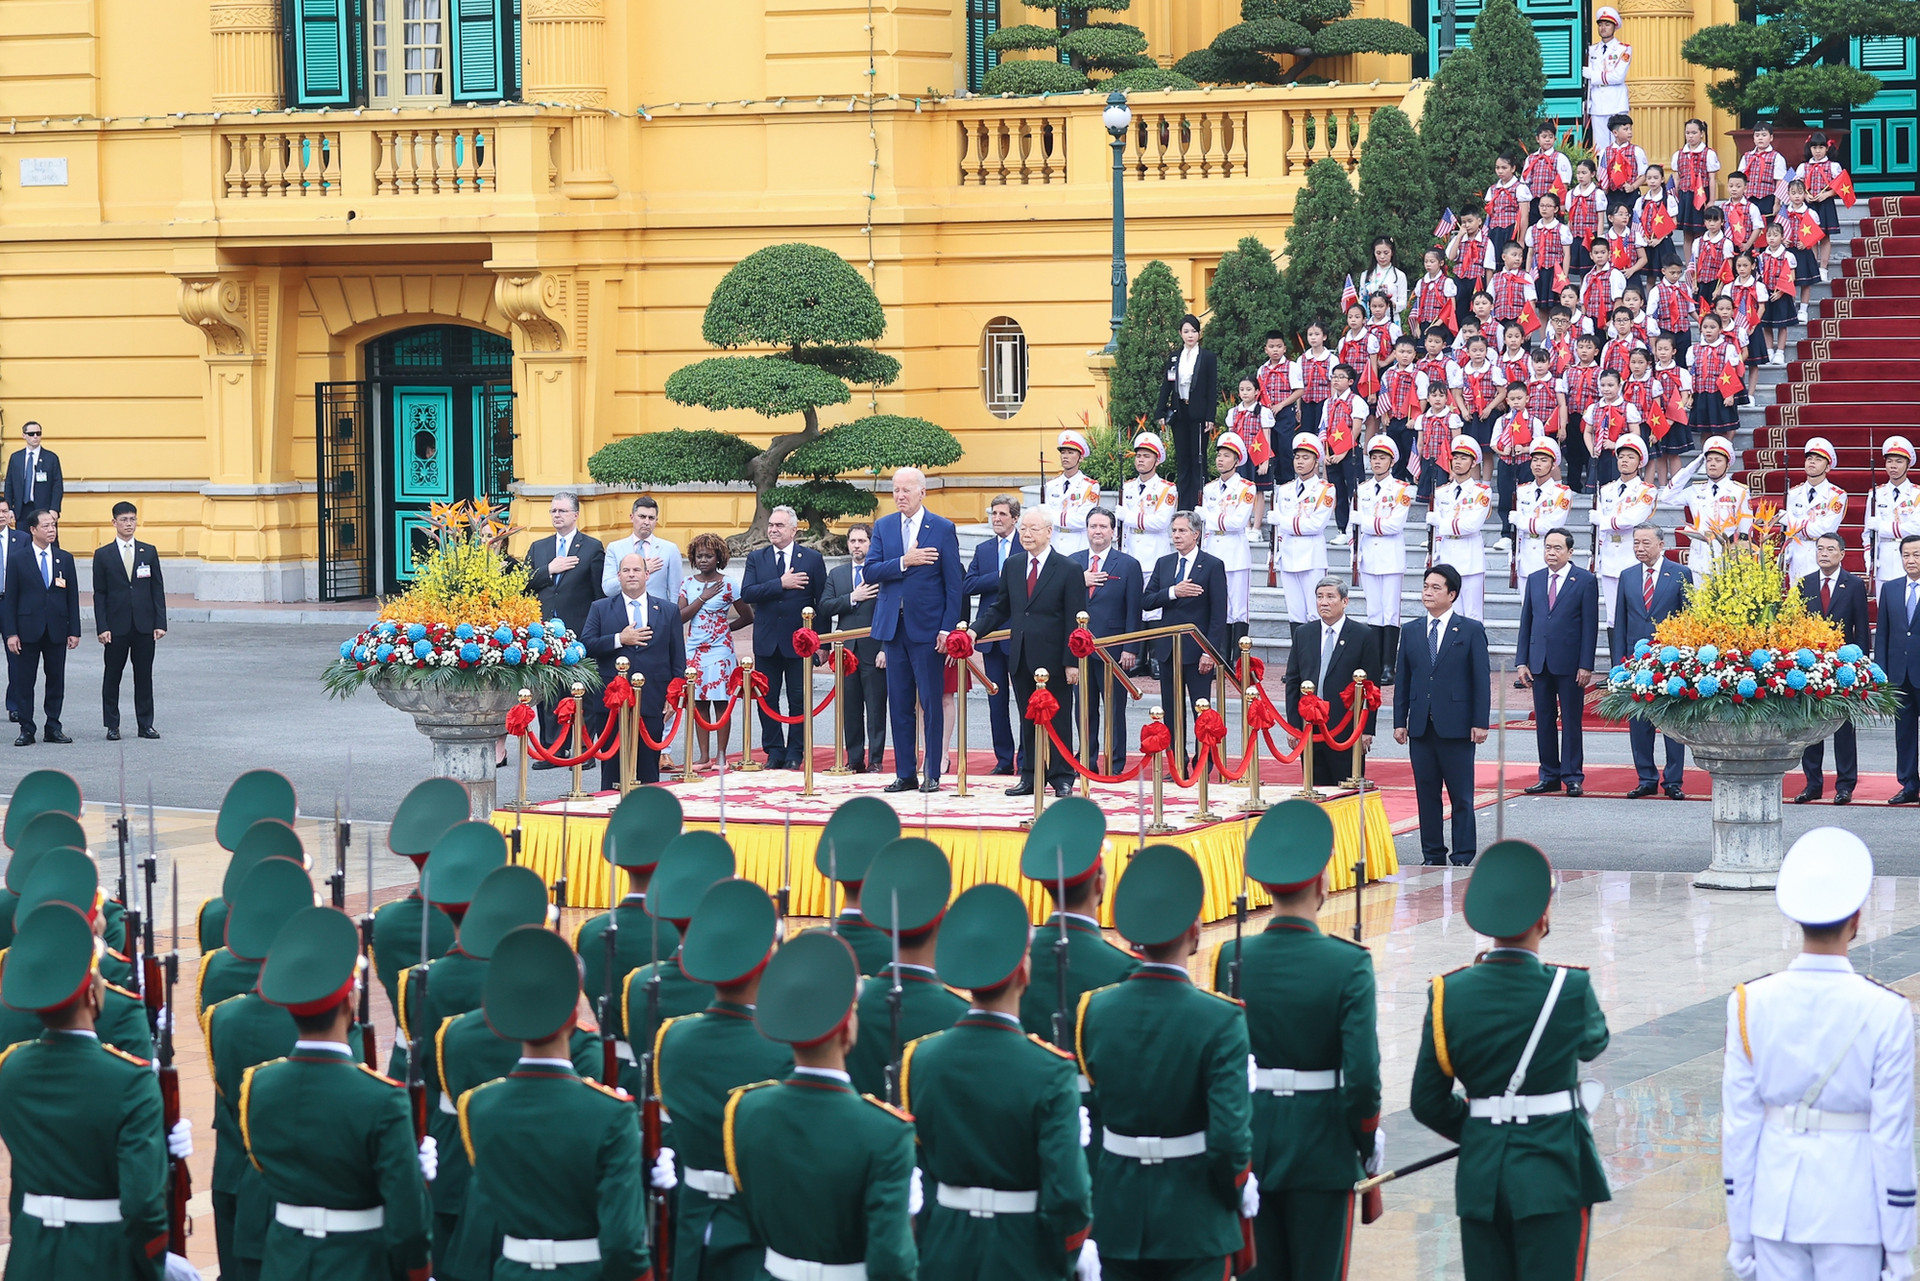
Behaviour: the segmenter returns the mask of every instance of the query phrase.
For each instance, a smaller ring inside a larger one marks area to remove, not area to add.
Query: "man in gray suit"
[[[867,636],[847,644],[859,665],[842,683],[841,712],[847,765],[856,772],[880,772],[888,722],[887,681],[882,643]],[[847,538],[850,563],[830,569],[820,608],[835,632],[867,628],[872,625],[877,586],[864,580],[864,564],[871,541],[871,527],[861,522],[849,528]]]
[[[1616,666],[1630,659],[1639,640],[1652,641],[1656,624],[1683,609],[1688,573],[1665,555],[1662,530],[1649,522],[1634,528],[1633,551],[1637,563],[1621,572],[1612,614],[1611,645],[1612,661]],[[1639,718],[1628,721],[1631,747],[1639,784],[1627,793],[1628,800],[1651,796],[1658,786],[1670,799],[1683,800],[1684,744],[1665,735],[1665,771],[1656,776],[1653,725]]]

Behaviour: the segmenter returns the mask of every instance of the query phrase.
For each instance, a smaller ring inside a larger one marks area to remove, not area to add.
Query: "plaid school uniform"
[[[1556,148],[1545,151],[1536,151],[1527,155],[1519,179],[1536,198],[1550,191],[1563,196],[1569,183],[1562,169],[1568,163]]]
[[[1747,178],[1747,198],[1765,215],[1771,215],[1776,194],[1784,181],[1785,161],[1773,147],[1757,147],[1742,157],[1739,169]]]
[[[1824,161],[1807,161],[1801,166],[1800,177],[1805,184],[1810,198],[1832,190],[1840,174],[1844,172],[1841,166],[1831,159]],[[1823,201],[1809,200],[1809,206],[1815,210],[1824,231],[1831,237],[1840,229],[1838,211],[1841,201],[1836,197]]]
[[[1532,200],[1532,191],[1517,178],[1489,187],[1483,195],[1489,238],[1497,255],[1513,239],[1523,202]]]
[[[1764,327],[1783,328],[1797,323],[1797,300],[1795,294],[1796,254],[1783,246],[1777,251],[1770,248],[1759,255],[1758,265],[1760,282],[1769,292],[1778,291],[1780,296],[1776,298],[1768,296],[1761,322]]]
[[[1672,169],[1678,207],[1677,220],[1682,230],[1697,233],[1704,229],[1705,194],[1710,172],[1718,170],[1718,156],[1704,143],[1698,149],[1684,148],[1674,153]],[[1701,207],[1695,208],[1695,192],[1701,193]]]
[[[1358,336],[1346,332],[1337,341],[1336,350],[1339,362],[1351,365],[1356,372],[1355,387],[1370,383],[1374,345],[1371,331],[1363,327]]]
[[[1533,256],[1535,298],[1544,301],[1554,298],[1568,282],[1569,254],[1572,236],[1567,224],[1558,219],[1548,222],[1540,222],[1529,227],[1526,234],[1528,246]]]
[[[1422,332],[1431,325],[1440,324],[1451,332],[1457,328],[1454,312],[1455,284],[1450,278],[1443,274],[1436,277],[1422,276],[1413,287],[1409,302],[1410,321],[1416,333]]]
[[[1238,434],[1248,448],[1249,456],[1236,471],[1261,491],[1270,491],[1275,480],[1271,466],[1263,477],[1259,470],[1261,464],[1270,462],[1274,455],[1271,412],[1257,400],[1251,409],[1237,402],[1230,410],[1227,419],[1227,429]]]
[[[1425,397],[1426,388],[1431,385],[1431,375],[1424,375],[1417,364],[1409,367],[1391,366],[1382,375],[1378,400],[1381,413],[1391,425],[1405,426],[1408,420],[1414,417]],[[1442,372],[1440,378],[1444,386],[1445,376]]]
[[[1710,343],[1704,340],[1693,345],[1688,354],[1693,392],[1689,423],[1704,430],[1730,426],[1738,422],[1738,408],[1727,404],[1725,394],[1720,388],[1721,375],[1728,365],[1740,363],[1743,359],[1740,346],[1723,336]]]
[[[1708,301],[1712,298],[1732,257],[1732,241],[1723,233],[1718,236],[1704,235],[1694,243],[1691,267],[1697,297]]]
[[[1485,369],[1475,371],[1470,363],[1461,369],[1461,400],[1465,410],[1465,432],[1484,446],[1491,442],[1493,422],[1500,411],[1499,394],[1506,381],[1496,364],[1489,363]]]
[[[1296,368],[1293,362],[1284,359],[1278,362],[1264,362],[1255,373],[1261,403],[1273,413],[1275,433],[1279,433],[1277,443],[1289,442],[1298,420],[1297,406],[1289,405],[1282,409],[1278,406],[1297,390]]]
[[[1648,261],[1645,272],[1656,276],[1672,252],[1672,230],[1661,236],[1655,229],[1655,221],[1663,211],[1677,225],[1676,203],[1673,197],[1663,194],[1652,198],[1643,196],[1637,201],[1634,216],[1637,243],[1645,249]]]
[[[1541,422],[1551,425],[1557,417],[1561,387],[1561,380],[1551,375],[1540,379],[1528,377],[1523,380],[1528,392],[1528,414]]]
[[[1644,344],[1630,331],[1626,337],[1612,336],[1603,347],[1600,358],[1600,367],[1603,372],[1609,371],[1617,373],[1625,380],[1629,367],[1629,358],[1633,350],[1643,348]]]
[[[1659,333],[1673,337],[1676,345],[1676,358],[1682,358],[1689,340],[1694,309],[1694,298],[1683,284],[1671,285],[1663,281],[1654,287],[1651,300],[1652,312]]]
[[[1435,483],[1445,475],[1452,441],[1461,431],[1463,424],[1461,417],[1448,408],[1436,413],[1430,410],[1423,412],[1417,421],[1418,457],[1420,464],[1416,473],[1420,501],[1430,501]]]
[[[1798,286],[1808,286],[1819,282],[1819,264],[1813,249],[1827,236],[1817,213],[1811,206],[1803,205],[1797,208],[1789,204],[1783,204],[1774,220],[1783,226],[1786,247],[1794,252],[1796,260],[1795,281]]]
[[[1684,402],[1682,397],[1693,393],[1693,383],[1688,370],[1677,362],[1664,367],[1656,365],[1652,372],[1658,391],[1660,403],[1671,425],[1655,449],[1662,454],[1679,455],[1685,453],[1692,445],[1691,411],[1680,409]]]
[[[1333,367],[1342,361],[1334,351],[1325,351],[1318,358],[1309,353],[1303,353],[1298,362],[1301,381],[1302,399],[1300,404],[1299,429],[1319,432],[1324,404],[1331,393],[1330,375]]]
[[[1720,201],[1727,235],[1737,251],[1743,251],[1755,244],[1763,228],[1763,216],[1751,199]]]
[[[1646,163],[1644,151],[1635,144],[1629,143],[1624,145],[1610,145],[1603,149],[1598,156],[1600,184],[1608,194],[1610,206],[1631,203],[1634,191],[1638,188]]]
[[[1595,186],[1583,190],[1577,187],[1569,193],[1566,217],[1572,237],[1571,266],[1575,273],[1583,272],[1593,267],[1592,246],[1600,234],[1606,206],[1606,195],[1603,189]]]
[[[1509,271],[1504,269],[1492,277],[1488,290],[1493,296],[1493,318],[1502,324],[1518,319],[1522,314],[1533,292],[1533,282],[1524,271]]]
[[[1522,383],[1527,382],[1530,374],[1530,358],[1524,346],[1521,351],[1517,353],[1503,351],[1496,361],[1507,384]]]
[[[1463,232],[1458,234],[1456,276],[1457,280],[1455,305],[1456,319],[1462,323],[1471,313],[1471,294],[1485,288],[1484,283],[1491,271],[1488,262],[1491,252],[1489,234],[1483,229],[1480,233],[1470,236]]]
[[[1550,340],[1549,349],[1551,356],[1550,367],[1555,376],[1564,376],[1568,370],[1574,366],[1577,360],[1576,342],[1577,338],[1576,331],[1570,326],[1564,339],[1558,338]]]

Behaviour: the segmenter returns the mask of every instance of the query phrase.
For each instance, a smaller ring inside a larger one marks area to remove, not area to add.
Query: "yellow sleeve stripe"
[[[409,1042],[413,1039],[409,1024],[408,995],[412,966],[402,968],[398,976],[397,987],[397,1003],[396,1018],[402,1037]]]
[[[912,1113],[910,1097],[911,1062],[920,1037],[908,1043],[903,1052],[900,1083],[901,1110]],[[916,1142],[918,1142],[918,1137],[916,1132]]]
[[[723,1143],[726,1168],[737,1189],[743,1189],[735,1145],[735,1119],[737,1107],[744,1092],[744,1088],[736,1088],[729,1093],[723,1115]]]
[[[1087,1077],[1089,1084],[1094,1082],[1087,1062],[1084,1041],[1084,1028],[1090,999],[1094,990],[1090,990],[1082,994],[1076,1011],[1075,1032],[1075,1051],[1081,1073]]]
[[[629,971],[621,980],[620,992],[621,1028],[628,1033],[627,1039],[631,1045],[633,1024],[630,1001],[633,977],[641,971],[637,968]]]
[[[440,1080],[439,1089],[442,1094],[448,1093],[449,1089],[445,1040],[448,1030],[458,1016],[450,1015],[444,1018],[434,1037],[434,1058]]]
[[[502,1078],[495,1078],[471,1089],[460,1095],[457,1102],[457,1112],[461,1141],[467,1155],[469,1166],[477,1165],[474,1143],[472,1136],[469,1109],[470,1101],[479,1090],[498,1083]]]
[[[1738,1023],[1743,1050],[1751,1063],[1753,1059],[1747,1023],[1747,992],[1745,983],[1736,986],[1737,1008]]]
[[[661,1059],[664,1039],[668,1029],[677,1019],[669,1018],[662,1021],[656,1032],[653,1045],[651,1065],[652,1075],[652,1090],[655,1097],[664,1100],[661,1085]]]
[[[246,1068],[242,1079],[239,1104],[237,1110],[243,1142],[249,1161],[258,1172],[265,1173],[252,1149],[250,1133],[250,1093],[255,1074],[261,1064]]]
[[[1443,1011],[1445,975],[1434,977],[1432,984],[1432,1026],[1436,1057],[1443,1072],[1451,1079],[1455,1074],[1450,1059],[1444,1028],[1444,1018]]]

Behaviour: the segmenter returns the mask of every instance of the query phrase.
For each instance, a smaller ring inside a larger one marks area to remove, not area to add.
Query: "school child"
[[[1640,247],[1646,257],[1642,269],[1647,279],[1657,279],[1664,264],[1674,255],[1672,237],[1678,225],[1676,198],[1667,192],[1664,167],[1653,163],[1647,167],[1643,175],[1642,193],[1635,203],[1633,218],[1636,245]]]
[[[1449,334],[1447,329],[1438,324],[1427,327],[1422,336],[1423,352],[1415,363],[1415,368],[1427,376],[1430,384],[1437,382],[1443,385],[1450,385],[1450,376],[1457,371],[1457,364],[1449,348]]]
[[[1806,185],[1808,204],[1816,211],[1826,238],[1821,241],[1816,250],[1821,283],[1830,282],[1829,265],[1834,240],[1840,229],[1839,215],[1840,193],[1835,187],[1846,175],[1845,170],[1829,157],[1829,139],[1824,132],[1814,132],[1806,143],[1806,159],[1795,175]]]
[[[1613,142],[1600,150],[1597,158],[1601,185],[1606,192],[1609,212],[1617,208],[1632,208],[1647,164],[1646,152],[1633,142],[1633,121],[1628,113],[1618,113],[1609,118],[1608,125]]]
[[[1647,265],[1647,253],[1635,228],[1633,205],[1624,204],[1610,208],[1605,241],[1596,243],[1596,249],[1603,249],[1604,257],[1596,256],[1596,271],[1603,261],[1621,272],[1630,280],[1637,278]]]
[[[1551,193],[1561,202],[1574,177],[1571,161],[1558,150],[1558,139],[1554,124],[1543,120],[1536,129],[1536,149],[1527,155],[1521,169],[1520,180],[1531,191],[1534,204],[1527,211],[1526,225],[1530,228],[1536,225],[1541,215],[1538,203],[1544,195]]]
[[[1273,414],[1261,401],[1259,382],[1254,376],[1240,380],[1238,402],[1229,410],[1226,421],[1227,430],[1236,434],[1247,447],[1245,455],[1236,470],[1239,476],[1252,484],[1255,492],[1254,514],[1256,526],[1263,524],[1266,510],[1270,503],[1275,480],[1273,465]]]
[[[1714,313],[1721,318],[1723,335],[1739,348],[1744,386],[1749,389],[1753,384],[1754,374],[1761,364],[1761,356],[1753,339],[1764,310],[1763,287],[1753,275],[1753,258],[1743,255],[1735,261],[1735,277],[1721,288],[1725,291],[1715,298]],[[1736,403],[1743,406],[1751,402],[1750,394],[1744,387]]]
[[[1486,334],[1491,348],[1498,327],[1493,315],[1493,297],[1487,290],[1477,290],[1469,300],[1470,315],[1461,322],[1458,333],[1452,345],[1456,361],[1463,360],[1469,338],[1475,333]]]
[[[1570,228],[1560,217],[1560,198],[1550,191],[1537,198],[1538,218],[1526,230],[1526,269],[1533,281],[1533,296],[1542,303],[1555,298],[1561,288],[1569,283],[1568,269],[1573,237]]]
[[[1651,350],[1651,341],[1654,331],[1647,312],[1645,291],[1638,285],[1631,284],[1622,293],[1620,305],[1628,311],[1634,338],[1642,346]]]
[[[1727,175],[1728,197],[1720,203],[1724,215],[1727,234],[1736,250],[1751,250],[1756,253],[1764,246],[1763,232],[1765,219],[1756,205],[1747,196],[1747,182],[1744,174],[1736,171]]]
[[[1684,146],[1672,154],[1671,163],[1677,206],[1677,219],[1689,257],[1696,241],[1705,231],[1705,212],[1714,206],[1721,163],[1717,152],[1706,143],[1707,129],[1704,121],[1696,118],[1684,122]]]
[[[1360,372],[1346,362],[1340,362],[1331,371],[1331,387],[1320,424],[1320,438],[1324,447],[1327,478],[1335,488],[1335,532],[1330,540],[1336,545],[1347,545],[1346,531],[1352,496],[1359,486],[1365,438],[1370,434],[1371,406],[1353,390]]]
[[[1613,309],[1604,345],[1601,349],[1600,364],[1603,370],[1620,374],[1624,379],[1628,371],[1632,352],[1643,349],[1642,341],[1635,332],[1630,311],[1623,305]]]
[[[1767,247],[1759,256],[1756,269],[1766,300],[1760,323],[1769,353],[1768,364],[1782,368],[1788,363],[1786,352],[1786,332],[1797,320],[1799,312],[1795,294],[1796,255],[1785,243],[1785,225],[1779,221],[1769,222],[1766,233]]]
[[[1597,264],[1580,287],[1582,310],[1590,320],[1590,333],[1603,349],[1609,335],[1608,328],[1612,312],[1620,306],[1628,287],[1625,273],[1619,269]]]
[[[1455,264],[1455,275],[1459,285],[1456,292],[1456,315],[1461,321],[1465,319],[1473,292],[1483,289],[1485,280],[1497,269],[1498,262],[1479,210],[1468,210],[1459,215],[1459,227],[1446,245],[1446,259]]]
[[[1503,348],[1494,358],[1508,384],[1525,383],[1530,373],[1530,363],[1528,357],[1527,334],[1519,323],[1508,323],[1502,331]]]
[[[1299,365],[1287,357],[1285,338],[1281,330],[1269,330],[1264,337],[1266,361],[1255,371],[1261,402],[1271,414],[1273,435],[1270,448],[1276,457],[1281,456],[1283,449],[1289,448],[1298,426],[1302,381]]]
[[[1396,338],[1393,349],[1394,362],[1382,373],[1373,417],[1394,443],[1398,453],[1393,472],[1402,480],[1411,479],[1406,465],[1412,458],[1415,444],[1413,422],[1418,417],[1431,377],[1417,366],[1414,339],[1404,335]],[[1446,378],[1443,371],[1440,376],[1444,386]]]
[[[1492,484],[1494,459],[1486,447],[1491,444],[1493,425],[1500,412],[1500,390],[1506,383],[1498,365],[1488,358],[1487,341],[1484,335],[1476,334],[1469,341],[1467,362],[1461,367],[1460,402],[1462,406],[1463,432],[1483,447],[1479,462],[1480,478],[1483,484]]]
[[[1639,411],[1622,396],[1623,380],[1619,374],[1609,370],[1600,374],[1598,399],[1584,413],[1583,435],[1586,446],[1597,461],[1597,479],[1601,488],[1619,478],[1618,463],[1613,453],[1622,435],[1638,431],[1642,421]]]
[[[1309,323],[1305,333],[1307,346],[1297,363],[1301,393],[1299,403],[1299,431],[1319,433],[1325,401],[1331,393],[1331,371],[1339,362],[1339,357],[1326,347],[1326,328],[1319,321]]]
[[[1496,157],[1494,162],[1496,181],[1483,195],[1489,239],[1498,262],[1506,246],[1520,239],[1525,232],[1527,206],[1534,193],[1517,177],[1518,164],[1512,156],[1503,154]]]
[[[1663,269],[1663,279],[1654,287],[1650,302],[1650,312],[1656,335],[1672,339],[1677,357],[1683,358],[1689,342],[1696,299],[1684,280],[1686,268],[1676,255],[1667,261]]]
[[[1663,486],[1671,480],[1680,456],[1689,451],[1692,444],[1691,407],[1694,391],[1689,370],[1678,362],[1676,346],[1671,335],[1663,333],[1655,341],[1652,375],[1657,388],[1657,400],[1669,424],[1661,439],[1652,445],[1655,455],[1655,470],[1660,474],[1657,483]]]
[[[1367,311],[1361,304],[1355,303],[1346,309],[1346,328],[1335,344],[1338,362],[1353,366],[1355,384],[1367,389],[1367,394],[1371,394],[1373,382],[1370,376],[1374,370],[1374,337],[1366,323]]]
[[[1598,362],[1599,341],[1593,334],[1582,334],[1575,339],[1576,361],[1561,375],[1566,407],[1568,434],[1566,458],[1568,484],[1579,492],[1594,492],[1598,483],[1598,460],[1591,452],[1579,425],[1584,423],[1587,409],[1598,401],[1602,370]]]
[[[1534,299],[1534,279],[1525,269],[1525,247],[1517,242],[1509,242],[1502,251],[1502,269],[1489,280],[1487,292],[1492,296],[1492,319],[1502,326],[1521,317],[1527,306]]]
[[[1446,258],[1444,250],[1436,247],[1427,249],[1423,257],[1424,273],[1412,287],[1409,297],[1409,324],[1411,331],[1423,334],[1429,327],[1439,324],[1451,331],[1458,326],[1455,281],[1445,272]]]
[[[1734,247],[1725,233],[1725,215],[1723,210],[1715,205],[1704,211],[1705,232],[1692,243],[1688,273],[1692,279],[1694,296],[1702,302],[1710,304],[1724,276],[1729,275]]]
[[[1803,325],[1807,323],[1812,285],[1824,279],[1815,250],[1822,248],[1830,249],[1828,238],[1817,213],[1807,202],[1808,192],[1803,181],[1796,178],[1787,183],[1785,203],[1773,220],[1783,227],[1783,243],[1794,253],[1796,261],[1795,282],[1797,293],[1797,321]]]
[[[1418,467],[1409,467],[1418,487],[1418,501],[1430,504],[1435,484],[1446,477],[1452,439],[1462,434],[1463,420],[1453,406],[1452,395],[1446,382],[1429,382],[1425,407],[1416,424]]]
[[[1530,395],[1524,382],[1506,384],[1501,399],[1501,407],[1490,452],[1496,457],[1495,505],[1501,519],[1502,535],[1495,545],[1496,550],[1509,550],[1513,547],[1515,499],[1521,476],[1529,471],[1531,454],[1551,428],[1530,412]]]
[[[1376,293],[1386,293],[1390,299],[1390,314],[1397,315],[1406,309],[1408,301],[1408,281],[1405,273],[1396,265],[1394,241],[1389,237],[1379,236],[1372,243],[1373,266],[1360,278],[1357,288],[1360,297],[1369,298]]]
[[[1567,310],[1572,331],[1575,337],[1583,333],[1590,334],[1594,333],[1594,323],[1582,303],[1582,289],[1570,283],[1557,291],[1557,300],[1560,306]]]
[[[1688,423],[1703,437],[1731,434],[1739,424],[1737,402],[1746,381],[1742,366],[1744,359],[1740,345],[1724,333],[1722,318],[1717,312],[1709,312],[1700,319],[1701,337],[1689,350],[1686,357],[1692,384],[1692,397]],[[1724,376],[1730,367],[1735,371],[1731,378]]]
[[[1578,336],[1571,323],[1571,314],[1565,306],[1555,306],[1549,311],[1543,345],[1547,352],[1553,373],[1557,376],[1563,375],[1576,359],[1575,341]]]
[[[1571,269],[1575,276],[1582,275],[1594,265],[1593,245],[1603,234],[1608,204],[1606,193],[1596,180],[1597,168],[1592,160],[1582,160],[1575,166],[1576,182],[1567,194],[1566,219],[1572,236]]]
[[[1361,380],[1370,387],[1377,385],[1377,375],[1391,362],[1393,345],[1403,332],[1397,318],[1399,312],[1388,293],[1382,291],[1366,295],[1369,310],[1366,320],[1372,377]]]
[[[1742,156],[1738,168],[1745,178],[1747,186],[1746,194],[1763,218],[1772,218],[1781,189],[1787,180],[1789,167],[1785,158],[1774,149],[1771,127],[1765,120],[1756,123],[1752,131],[1753,149]]]
[[[1561,446],[1563,467],[1567,442],[1567,411],[1564,381],[1553,372],[1548,351],[1535,347],[1529,353],[1529,372],[1524,384],[1527,392],[1528,412],[1532,418],[1543,424]]]

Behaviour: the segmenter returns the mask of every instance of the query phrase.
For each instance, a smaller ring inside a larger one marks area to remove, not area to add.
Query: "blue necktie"
[[[1440,623],[1438,619],[1430,619],[1428,640],[1429,638],[1430,663],[1437,663],[1437,657],[1440,635]]]
[[[1186,581],[1189,568],[1188,558],[1182,557],[1179,563],[1178,572],[1175,582],[1177,583]]]
[[[1908,622],[1911,626],[1914,619],[1917,599],[1920,599],[1920,584],[1910,579],[1907,588],[1907,600],[1906,605]]]
[[[52,588],[52,578],[47,551],[43,549],[40,553],[41,566],[44,587]],[[1913,595],[1910,589],[1909,598],[1909,618],[1912,614]]]

